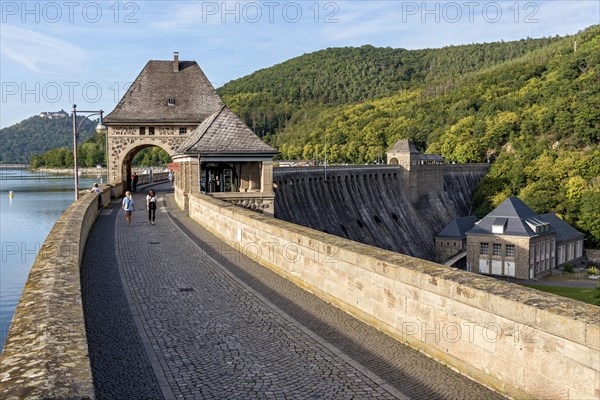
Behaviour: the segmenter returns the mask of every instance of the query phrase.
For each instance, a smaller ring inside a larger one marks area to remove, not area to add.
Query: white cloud
[[[0,41],[0,54],[4,57],[8,58],[30,70],[37,73],[43,73],[46,71],[53,73],[60,71],[70,73],[81,70],[87,60],[84,51],[78,47],[70,43],[60,39],[28,29],[21,28],[3,24],[2,29],[2,37]]]

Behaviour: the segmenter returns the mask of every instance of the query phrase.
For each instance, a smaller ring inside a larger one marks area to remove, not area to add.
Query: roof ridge
[[[207,118],[207,123],[204,128],[203,131],[197,140],[198,141],[202,139],[208,130],[212,125],[218,117],[227,106],[223,105],[219,110]]]

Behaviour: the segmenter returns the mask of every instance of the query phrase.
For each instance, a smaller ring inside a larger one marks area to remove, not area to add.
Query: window
[[[446,243],[446,246],[450,246],[450,242],[448,240]]]
[[[150,135],[154,135],[155,131],[155,128],[153,127],[149,127],[148,130],[148,134]]]
[[[139,134],[141,135],[145,135],[145,127],[140,127],[139,130]]]
[[[167,104],[169,106],[175,106],[175,98],[169,98]]]
[[[179,129],[179,133],[180,135],[187,134],[187,128],[185,127],[180,127]]]
[[[514,257],[515,255],[515,245],[511,244],[507,244],[505,250],[505,256],[508,257]]]
[[[480,243],[480,255],[488,255],[489,248],[489,244],[487,243]]]
[[[499,256],[501,255],[501,251],[502,245],[500,244],[495,244],[497,243],[493,244],[493,256]]]

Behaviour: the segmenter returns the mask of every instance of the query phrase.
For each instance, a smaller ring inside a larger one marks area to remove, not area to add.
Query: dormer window
[[[505,229],[507,224],[507,218],[496,218],[493,223],[492,226],[492,233],[500,234],[504,234]]]
[[[525,221],[530,228],[536,233],[541,233],[548,232],[550,229],[550,225],[545,221],[541,220],[537,218],[532,218],[525,220]]]
[[[169,98],[167,102],[167,105],[170,106],[175,106],[175,98]]]

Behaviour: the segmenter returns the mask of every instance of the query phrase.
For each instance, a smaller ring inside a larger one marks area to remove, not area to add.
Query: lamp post
[[[75,200],[79,200],[78,177],[78,169],[77,146],[77,142],[79,131],[83,122],[88,119],[92,116],[99,115],[100,119],[98,124],[96,127],[96,132],[100,134],[106,134],[108,130],[107,126],[103,122],[103,110],[95,111],[85,111],[87,110],[79,111],[76,108],[76,104],[73,104],[72,116],[73,126],[73,137],[74,147],[73,151],[74,161],[74,180],[75,196]],[[80,113],[89,114],[77,124],[77,120],[76,120],[78,112]]]

